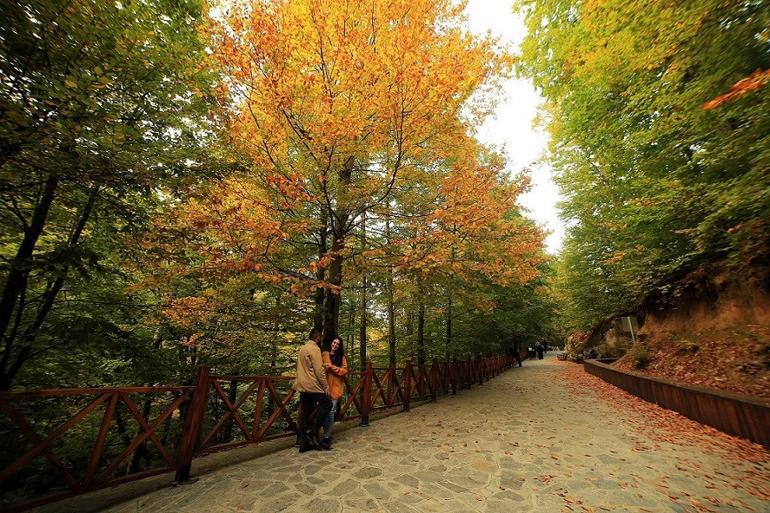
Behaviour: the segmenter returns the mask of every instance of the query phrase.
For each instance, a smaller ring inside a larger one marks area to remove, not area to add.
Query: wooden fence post
[[[404,395],[403,396],[403,407],[401,411],[408,412],[410,406],[412,390],[412,380],[413,374],[411,360],[406,360],[404,368],[404,373],[402,383]]]
[[[361,414],[361,426],[368,426],[369,422],[369,416],[371,405],[371,392],[373,373],[372,361],[367,360],[364,373],[362,377],[364,381],[362,388],[362,392],[361,405],[362,409]]]
[[[177,460],[177,468],[174,480],[175,484],[194,482],[190,478],[191,464],[198,444],[208,402],[210,367],[198,367],[195,385],[184,420],[184,428],[179,448]]]

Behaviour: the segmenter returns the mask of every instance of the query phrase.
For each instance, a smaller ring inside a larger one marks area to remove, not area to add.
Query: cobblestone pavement
[[[618,407],[599,386],[578,392],[568,384],[567,375],[579,367],[550,358],[540,361],[526,361],[523,369],[512,369],[481,386],[395,416],[340,433],[332,452],[299,453],[293,448],[206,474],[193,486],[163,489],[111,508],[109,513],[162,512],[216,513],[247,511],[320,513],[372,511],[399,513],[422,512],[479,512],[483,513],[597,511],[646,512],[770,512],[768,489],[770,469],[766,452],[753,445],[754,460],[739,453],[746,443],[716,443],[721,436],[701,429],[695,438],[678,444],[675,433],[669,433],[666,442],[650,443],[641,413]],[[656,415],[678,415],[661,410]]]

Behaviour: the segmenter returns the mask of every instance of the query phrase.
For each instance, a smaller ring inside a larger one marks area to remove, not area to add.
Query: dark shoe
[[[316,450],[321,450],[322,448],[322,444],[319,432],[319,430],[314,430],[314,431],[309,432],[308,437],[312,444],[315,446]]]
[[[304,434],[306,435],[300,437],[300,452],[304,452],[312,450],[320,450],[319,442],[314,438],[310,432]]]
[[[322,449],[327,451],[332,449],[331,448],[331,440],[327,438],[325,438],[321,440],[320,445]]]

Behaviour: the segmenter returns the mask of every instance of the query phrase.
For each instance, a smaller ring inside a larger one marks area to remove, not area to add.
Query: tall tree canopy
[[[328,260],[325,282],[325,315],[323,325],[328,334],[337,330],[347,237],[365,213],[388,198],[397,183],[419,168],[430,168],[452,157],[452,149],[468,137],[469,124],[462,111],[475,91],[497,79],[506,66],[502,55],[496,51],[491,41],[473,38],[458,24],[462,8],[447,1],[430,0],[417,2],[380,1],[369,3],[297,1],[289,2],[258,1],[228,14],[219,35],[218,53],[232,78],[230,92],[236,96],[240,109],[233,128],[237,144],[249,157],[258,177],[277,195],[272,205],[282,225],[316,210],[312,224],[301,225],[331,237],[328,252],[321,248]]]
[[[413,250],[418,237],[429,238],[433,248],[444,248],[444,255],[421,253],[420,264],[446,261],[450,243],[439,238],[442,221],[456,217],[477,235],[474,249],[497,275],[526,280],[539,245],[537,231],[515,220],[504,221],[499,214],[513,210],[520,187],[503,181],[500,164],[487,163],[473,138],[473,129],[488,110],[488,92],[508,70],[510,59],[491,39],[473,37],[463,28],[462,6],[449,1],[428,0],[416,2],[376,2],[255,1],[243,7],[221,7],[213,31],[215,53],[227,75],[225,97],[234,104],[231,128],[233,142],[244,169],[237,179],[210,191],[205,208],[191,208],[207,219],[202,222],[222,244],[206,243],[238,269],[255,271],[265,280],[292,281],[295,293],[316,289],[316,323],[329,335],[338,331],[344,263],[356,252],[369,249],[349,242],[366,224],[375,229],[383,222],[383,204],[398,210],[408,208],[416,190],[421,218],[411,237]]]
[[[32,357],[38,357],[50,349],[89,337],[115,338],[121,329],[111,321],[92,314],[88,305],[116,299],[109,285],[95,280],[83,288],[81,281],[119,263],[120,235],[140,223],[158,187],[178,183],[196,174],[205,141],[211,138],[206,97],[214,76],[206,72],[204,46],[199,30],[202,15],[200,3],[168,1],[120,2],[47,0],[30,2],[4,2],[0,10],[0,121],[0,335],[0,389],[8,388],[24,364]]]
[[[710,0],[687,2],[523,0],[517,6],[526,16],[529,32],[523,45],[519,71],[534,80],[546,99],[545,118],[552,135],[551,157],[564,198],[563,215],[570,228],[560,265],[569,314],[574,327],[585,328],[610,315],[632,308],[644,295],[669,291],[682,277],[709,262],[719,261],[742,270],[768,257],[770,205],[770,98],[761,71],[770,68],[770,11],[762,0]],[[724,97],[735,83],[743,84],[730,96]],[[740,81],[760,69],[751,81]]]

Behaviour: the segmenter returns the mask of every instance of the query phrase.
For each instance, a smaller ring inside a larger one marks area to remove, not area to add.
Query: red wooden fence
[[[239,376],[211,375],[209,368],[199,368],[194,386],[165,386],[62,389],[0,393],[0,423],[0,440],[11,445],[2,454],[0,477],[0,512],[20,511],[97,489],[172,471],[179,482],[188,481],[194,457],[281,437],[296,436],[298,397],[291,387],[293,376]],[[378,412],[397,409],[407,412],[412,404],[429,401],[488,380],[510,367],[514,360],[509,354],[446,362],[433,361],[429,366],[407,363],[402,367],[375,368],[369,361],[363,371],[349,373],[345,380],[346,393],[340,401],[336,420],[347,421],[358,419],[363,426],[368,424],[370,416]],[[56,418],[45,418],[49,411],[68,412]]]

